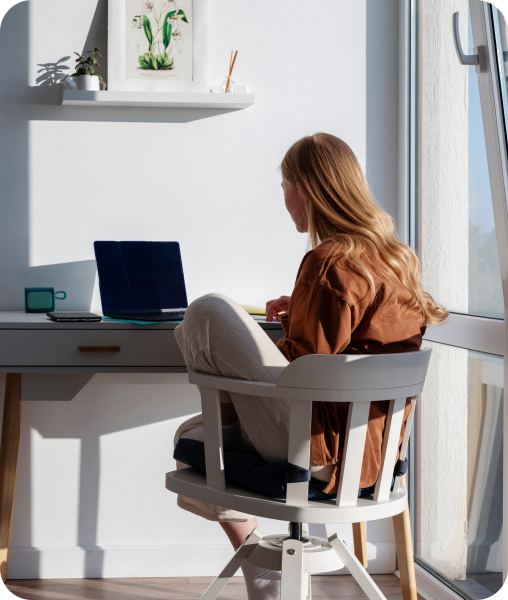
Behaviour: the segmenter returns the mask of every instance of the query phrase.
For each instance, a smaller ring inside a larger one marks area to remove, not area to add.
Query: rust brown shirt
[[[369,269],[375,284],[375,302],[366,280],[347,263],[337,242],[328,241],[306,254],[299,269],[294,290],[291,297],[288,315],[280,319],[286,335],[276,344],[289,361],[308,354],[381,354],[419,350],[425,330],[423,314],[418,306],[413,306],[412,294],[401,284],[394,286],[373,270]],[[331,481],[324,491],[330,493],[337,490],[349,404],[339,403],[313,402],[311,449],[314,465],[335,465]],[[382,441],[388,408],[388,400],[371,403],[360,487],[364,488],[375,484],[380,467]],[[400,440],[401,444],[411,405],[408,400]]]

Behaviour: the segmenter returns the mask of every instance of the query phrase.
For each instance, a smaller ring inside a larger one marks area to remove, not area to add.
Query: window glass
[[[502,318],[504,310],[502,288],[489,177],[480,101],[478,81],[474,67],[468,67],[468,99],[469,155],[468,159],[469,227],[469,301],[468,312],[472,314]],[[469,53],[473,53],[474,46],[470,19],[469,22]]]
[[[421,54],[420,67],[421,121],[421,190],[420,194],[421,226],[421,250],[424,286],[437,302],[454,312],[499,318],[503,318],[504,308],[492,202],[477,75],[474,68],[460,65],[455,51],[452,33],[450,7],[448,3],[436,3],[431,0],[419,0],[419,29]],[[461,18],[460,22],[462,45],[472,53],[473,47],[471,27],[465,18],[468,12],[468,2],[456,2]]]
[[[502,588],[503,552],[503,388],[504,375],[503,358],[440,344],[426,342],[433,352],[424,392],[417,410],[414,442],[416,455],[414,461],[417,494],[415,499],[414,528],[415,559],[463,596],[474,600],[489,597]]]
[[[497,56],[499,78],[501,91],[504,116],[505,131],[506,131],[508,120],[508,103],[507,84],[508,62],[507,25],[503,15],[498,9],[493,6],[492,8]]]

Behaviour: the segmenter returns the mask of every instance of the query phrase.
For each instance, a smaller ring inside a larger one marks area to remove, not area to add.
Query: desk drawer
[[[141,330],[130,331],[122,330],[77,330],[52,331],[42,330],[0,330],[0,365],[5,366],[138,366],[148,367],[169,366],[186,366],[172,330],[147,331]]]

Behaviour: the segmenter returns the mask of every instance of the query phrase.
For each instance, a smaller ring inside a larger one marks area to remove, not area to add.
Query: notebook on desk
[[[128,242],[96,241],[94,247],[99,278],[99,286],[103,313],[106,317],[129,320],[157,322],[182,320],[188,305],[179,242]]]

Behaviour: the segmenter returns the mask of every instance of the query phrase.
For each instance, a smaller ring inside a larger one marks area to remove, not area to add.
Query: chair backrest
[[[422,351],[395,354],[345,355],[309,355],[296,359],[287,366],[281,374],[277,382],[278,386],[314,389],[353,390],[375,390],[391,388],[407,387],[424,382],[429,362],[431,350],[427,349]]]
[[[374,492],[374,502],[381,502],[389,498],[407,397],[411,397],[413,404],[400,450],[400,458],[405,460],[416,399],[423,387],[431,355],[430,348],[415,352],[378,355],[308,355],[293,361],[282,372],[275,386],[260,382],[248,382],[190,372],[190,382],[200,384],[205,432],[205,449],[208,486],[224,488],[224,478],[218,389],[275,398],[285,398],[291,401],[288,458],[290,463],[308,469],[310,465],[310,453],[312,402],[318,399],[330,402],[350,402],[337,497],[338,507],[353,506],[357,504],[371,401],[390,400],[382,446],[381,465]],[[288,483],[286,503],[294,505],[306,505],[308,501],[308,483]],[[398,491],[400,476],[395,481],[393,489]]]

